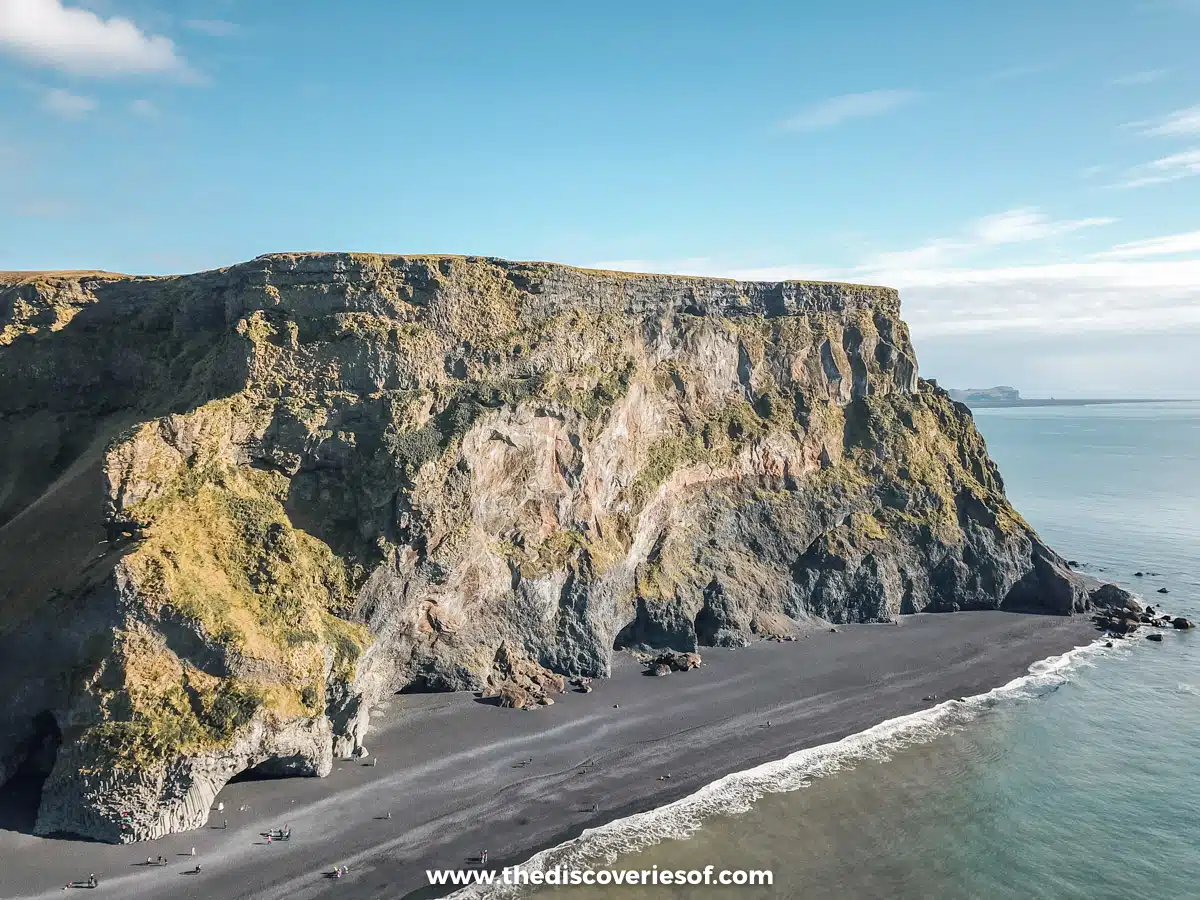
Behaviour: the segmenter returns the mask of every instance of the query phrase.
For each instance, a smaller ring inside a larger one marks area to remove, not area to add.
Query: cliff
[[[1088,591],[1012,508],[967,409],[921,379],[893,290],[823,283],[759,283],[616,273],[481,258],[282,253],[191,277],[135,278],[103,273],[0,274],[0,693],[0,782],[19,771],[48,770],[36,828],[120,842],[201,826],[220,787],[243,770],[319,775],[362,746],[373,700],[396,690],[457,690],[607,674],[614,649],[734,646],[820,622],[880,621],[911,612],[1005,607],[1068,614],[1088,607]]]

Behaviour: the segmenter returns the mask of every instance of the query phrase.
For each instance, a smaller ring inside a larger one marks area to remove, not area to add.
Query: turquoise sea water
[[[1161,645],[1135,639],[1111,651],[1081,654],[998,696],[896,736],[867,740],[840,766],[827,759],[806,760],[767,776],[787,783],[730,800],[735,814],[710,816],[699,823],[658,823],[659,842],[627,853],[612,835],[578,841],[571,860],[622,868],[770,868],[776,877],[772,888],[671,888],[547,889],[537,896],[714,897],[837,898],[1087,898],[1091,900],[1168,900],[1200,897],[1200,633],[1171,633]],[[1015,504],[1053,547],[1099,577],[1122,584],[1170,610],[1200,620],[1200,403],[986,410],[976,416]]]

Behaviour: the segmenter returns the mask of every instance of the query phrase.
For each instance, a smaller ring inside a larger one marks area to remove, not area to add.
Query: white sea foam
[[[710,818],[745,813],[761,796],[798,790],[818,779],[867,761],[886,761],[903,748],[924,743],[962,727],[999,704],[1035,698],[1061,687],[1078,668],[1090,666],[1093,656],[1130,653],[1125,641],[1107,650],[1102,640],[1032,664],[1028,673],[983,694],[946,701],[928,709],[882,722],[874,727],[832,743],[797,751],[784,758],[722,777],[678,801],[584,831],[578,838],[538,853],[520,866],[524,871],[545,871],[560,866],[570,869],[591,869],[612,866],[620,855],[639,851],[662,841],[690,837]],[[449,900],[507,900],[527,895],[531,888],[507,885],[465,887],[451,895]]]

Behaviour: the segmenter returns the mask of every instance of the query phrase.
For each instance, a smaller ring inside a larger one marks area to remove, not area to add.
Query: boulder
[[[1157,593],[1162,594],[1169,594],[1170,592],[1166,587],[1162,587],[1158,589]]]
[[[1163,639],[1162,633],[1154,632],[1147,635],[1146,638],[1147,640],[1157,642],[1161,642]]]
[[[668,674],[673,671],[687,671],[699,667],[702,663],[702,659],[699,654],[692,652],[686,652],[664,651],[649,661],[647,665],[655,674],[659,674],[658,669],[663,668],[667,670],[660,674]]]
[[[499,686],[495,695],[498,699],[498,705],[504,708],[521,709],[529,709],[533,708],[534,703],[528,692],[513,683],[506,683]]]
[[[1196,626],[1191,621],[1183,617],[1176,617],[1172,622],[1173,627],[1178,630],[1189,630],[1194,628]]]
[[[670,665],[663,663],[655,664],[651,670],[654,675],[659,677],[669,675],[673,670]]]
[[[1145,611],[1143,604],[1130,592],[1114,584],[1109,583],[1100,586],[1090,592],[1089,597],[1094,605],[1112,610],[1121,609],[1127,609],[1139,613]]]

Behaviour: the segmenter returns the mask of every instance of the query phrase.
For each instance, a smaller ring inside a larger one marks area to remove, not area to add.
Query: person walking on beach
[[[194,857],[196,853],[195,847],[192,847],[191,850],[190,855]]]

